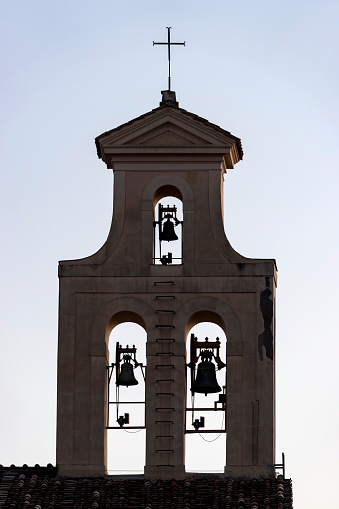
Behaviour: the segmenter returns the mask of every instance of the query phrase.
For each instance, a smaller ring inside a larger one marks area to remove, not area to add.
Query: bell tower
[[[115,429],[108,429],[108,411],[111,386],[133,384],[133,370],[141,363],[131,343],[118,345],[116,359],[109,359],[108,340],[113,327],[124,322],[137,322],[147,333],[146,360],[141,367],[145,378],[146,477],[154,479],[185,478],[185,439],[189,403],[186,396],[187,384],[193,395],[200,393],[226,416],[224,430],[227,438],[225,476],[236,478],[274,478],[275,450],[275,305],[276,265],[273,259],[251,259],[243,257],[232,248],[224,232],[223,215],[223,184],[226,172],[242,159],[243,153],[240,139],[216,125],[179,107],[175,92],[163,91],[160,107],[96,137],[97,155],[114,174],[114,201],[112,225],[105,244],[93,255],[83,259],[59,262],[60,291],[59,314],[57,445],[57,462],[60,476],[103,476],[107,469],[107,433],[121,433],[121,429],[132,425],[127,414],[123,414]],[[227,336],[226,356],[222,357],[220,340],[216,338],[198,338],[188,333],[194,325],[206,321],[218,324]],[[202,432],[206,424],[202,410],[193,424],[192,432]],[[222,373],[222,383],[216,379],[216,373]]]

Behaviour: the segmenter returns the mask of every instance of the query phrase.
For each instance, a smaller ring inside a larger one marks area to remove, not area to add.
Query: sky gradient
[[[277,320],[277,462],[286,453],[286,475],[293,480],[295,509],[324,507],[333,503],[339,441],[338,361],[339,339],[337,319],[338,255],[338,80],[338,1],[287,1],[279,3],[266,0],[233,2],[173,0],[169,2],[125,0],[125,2],[72,0],[55,2],[14,0],[0,5],[1,91],[1,263],[2,267],[0,369],[0,464],[55,464],[55,433],[58,287],[57,260],[86,257],[96,251],[106,240],[112,215],[112,174],[97,157],[93,138],[156,107],[167,84],[167,48],[152,46],[152,41],[166,40],[166,26],[172,26],[172,40],[187,43],[172,50],[172,87],[176,92],[180,106],[209,120],[242,139],[245,157],[225,178],[225,231],[233,247],[244,256],[278,260]]]

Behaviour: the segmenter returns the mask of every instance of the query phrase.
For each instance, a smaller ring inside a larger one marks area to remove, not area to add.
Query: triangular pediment
[[[101,146],[146,145],[150,146],[169,145],[167,146],[194,145],[232,145],[237,138],[230,133],[211,123],[204,119],[179,108],[169,107],[158,108],[127,123],[119,127],[100,135],[96,140]]]
[[[142,134],[133,138],[126,142],[126,144],[135,146],[139,145],[154,146],[186,146],[210,144],[210,141],[205,139],[198,135],[171,122],[165,122],[165,123],[158,125],[152,129],[148,130]]]
[[[157,134],[149,139],[145,139],[143,142],[144,145],[155,146],[173,145],[178,146],[185,146],[195,144],[192,141],[187,139],[187,137],[178,135],[170,130],[166,130],[165,132]]]
[[[104,133],[96,138],[96,143],[99,157],[103,159],[110,166],[113,153],[126,154],[130,151],[147,151],[147,153],[171,150],[179,154],[181,150],[188,151],[202,150],[207,153],[214,150],[222,155],[232,153],[232,164],[242,158],[242,150],[240,140],[227,131],[194,114],[180,108],[164,106],[157,108],[118,127]]]

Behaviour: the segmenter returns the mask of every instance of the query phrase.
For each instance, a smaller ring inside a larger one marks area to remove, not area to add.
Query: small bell
[[[173,223],[170,219],[168,215],[167,216],[167,220],[163,223],[162,230],[159,235],[159,239],[162,241],[173,241],[178,240],[178,237],[175,232]]]
[[[124,355],[123,358],[124,362],[121,366],[120,373],[117,382],[116,382],[118,386],[127,386],[125,387],[131,386],[139,384],[134,375],[133,367],[131,363],[131,356],[129,355]]]
[[[198,364],[197,375],[191,390],[194,393],[201,393],[207,395],[207,394],[220,392],[221,390],[216,378],[215,366],[213,362],[211,362],[212,352],[206,350],[201,352],[202,361]]]

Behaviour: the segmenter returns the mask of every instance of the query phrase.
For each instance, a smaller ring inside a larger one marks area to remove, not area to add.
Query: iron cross
[[[168,69],[169,67],[168,76],[168,90],[171,90],[171,63],[170,65],[171,59],[171,55],[170,51],[171,45],[181,45],[185,46],[185,40],[183,43],[179,43],[171,42],[170,37],[170,33],[171,27],[166,27],[168,32],[168,41],[166,42],[154,42],[153,40],[153,46],[156,45],[167,45],[168,47]]]

